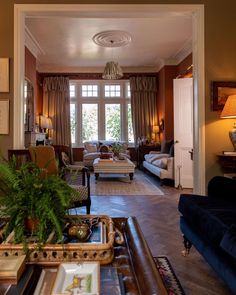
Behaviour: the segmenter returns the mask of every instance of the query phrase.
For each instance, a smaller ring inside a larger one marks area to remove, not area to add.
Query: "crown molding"
[[[174,55],[171,58],[171,59],[176,60],[177,64],[178,64],[184,60],[188,55],[192,53],[192,38],[191,38],[185,42],[184,46]]]
[[[27,47],[37,60],[37,61],[41,61],[40,60],[39,56],[45,54],[44,50],[41,47],[28,28],[25,25],[25,46]]]
[[[88,73],[102,73],[104,69],[104,67],[60,67],[53,65],[47,65],[37,64],[37,71],[40,73]],[[158,67],[154,66],[156,67],[146,66],[148,67],[121,67],[123,72],[126,73],[152,73],[150,72],[157,73],[158,71]]]

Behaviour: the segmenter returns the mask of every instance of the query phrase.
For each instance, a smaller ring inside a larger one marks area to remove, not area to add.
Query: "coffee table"
[[[116,227],[123,233],[125,243],[122,245],[114,244],[114,259],[111,264],[106,265],[108,266],[115,267],[117,271],[122,277],[123,285],[124,283],[125,294],[134,295],[168,295],[168,294],[160,276],[149,248],[145,240],[139,225],[135,217],[120,217],[116,218],[112,218],[115,227]],[[56,274],[55,266],[50,272],[50,267],[41,267],[37,265],[33,265],[35,269],[33,274],[25,284],[23,295],[33,295],[42,271],[48,270],[47,275],[48,273],[47,283],[51,284],[46,288],[52,289]],[[0,290],[6,291],[9,287],[9,285],[0,283]],[[10,295],[17,294],[22,294],[14,292],[14,287],[4,294]],[[116,293],[106,292],[105,293],[110,295]],[[44,280],[40,283],[43,285],[45,284]],[[43,294],[45,295],[51,293],[51,291]]]
[[[129,174],[130,180],[134,179],[133,178],[135,167],[134,163],[133,163],[128,159],[122,160],[108,159],[104,159],[96,158],[93,163],[93,166],[95,175],[95,179],[98,180],[99,174]]]

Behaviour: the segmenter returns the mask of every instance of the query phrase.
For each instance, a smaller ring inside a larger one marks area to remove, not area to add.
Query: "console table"
[[[217,156],[218,158],[223,171],[225,174],[225,176],[234,177],[236,177],[236,154],[225,154],[221,153],[223,154],[217,154]]]
[[[106,266],[112,266],[117,268],[117,272],[122,275],[122,279],[124,284],[125,294],[134,295],[166,295],[168,294],[164,286],[161,278],[157,269],[151,253],[142,233],[138,223],[135,217],[129,217],[127,218],[124,217],[120,218],[113,218],[114,225],[123,233],[125,243],[122,245],[115,245],[114,247],[115,257],[112,263]],[[28,283],[23,294],[33,294],[34,290],[35,289],[42,270],[36,266],[34,274]],[[52,286],[55,279],[55,273],[52,272],[52,278],[48,280],[52,282]],[[0,283],[0,290],[3,290],[4,286]],[[15,294],[13,293],[6,293],[6,295],[11,294]]]
[[[144,159],[144,155],[147,154],[151,151],[160,151],[161,147],[161,145],[159,144],[142,144],[144,145],[140,145],[136,148],[137,158],[137,166],[140,170],[141,169],[143,168],[142,163]]]

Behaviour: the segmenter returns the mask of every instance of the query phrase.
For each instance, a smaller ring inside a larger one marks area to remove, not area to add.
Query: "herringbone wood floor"
[[[169,259],[187,295],[227,295],[231,294],[230,292],[221,280],[214,272],[197,251],[192,247],[190,254],[187,258],[180,255],[183,249],[182,238],[179,228],[179,213],[177,209],[179,194],[183,192],[169,186],[164,186],[160,188],[166,194],[163,196],[92,196],[92,207],[91,214],[106,214],[112,216],[136,216],[153,255],[153,256],[166,255]],[[161,186],[156,177],[148,174],[150,178],[156,185]],[[80,208],[80,212],[84,212],[84,208]],[[185,193],[191,192],[184,189]]]

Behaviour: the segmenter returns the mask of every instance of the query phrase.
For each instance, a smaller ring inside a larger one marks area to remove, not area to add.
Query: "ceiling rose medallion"
[[[130,43],[131,41],[131,35],[124,31],[115,30],[111,30],[109,31],[104,31],[94,35],[93,40],[94,43],[102,47],[112,48],[123,47]],[[121,68],[118,63],[119,62],[112,61],[108,61],[110,62],[107,62],[103,73],[102,78],[110,80],[119,79],[123,77],[123,73]]]

